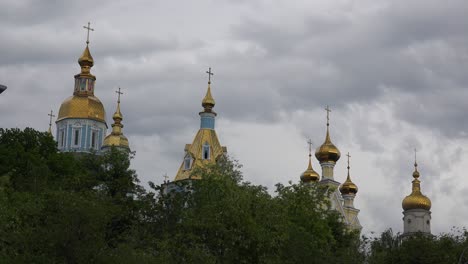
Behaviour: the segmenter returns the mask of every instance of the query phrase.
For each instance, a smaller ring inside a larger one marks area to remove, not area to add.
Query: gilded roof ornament
[[[350,157],[349,151],[346,156],[347,156],[348,160],[347,173],[347,178],[345,182],[341,185],[340,189],[339,189],[342,194],[356,194],[358,191],[358,187],[351,181],[350,174]]]
[[[339,150],[331,141],[329,131],[329,114],[331,110],[328,105],[325,109],[327,113],[327,124],[326,137],[324,142],[316,151],[315,155],[318,160],[320,163],[327,162],[332,162],[336,163],[339,159],[341,155]]]
[[[313,169],[311,161],[312,153],[312,146],[313,144],[311,140],[309,139],[307,143],[309,144],[309,161],[307,170],[304,172],[302,174],[300,178],[302,182],[306,183],[311,182],[316,182],[318,181],[320,177],[318,173]]]
[[[51,136],[52,134],[52,128],[51,130],[52,124],[52,118],[56,116],[52,114],[54,113],[53,112],[52,109],[48,115],[50,117],[49,120],[49,125],[48,132]]]
[[[127,149],[129,149],[129,143],[127,138],[123,135],[122,131],[123,125],[121,122],[123,120],[123,116],[120,110],[120,97],[123,93],[122,94],[121,89],[119,86],[118,91],[115,92],[118,94],[117,106],[116,111],[113,116],[114,123],[110,126],[112,126],[112,130],[111,134],[107,135],[104,141],[103,147],[108,147],[112,146],[121,147]]]
[[[402,206],[404,210],[419,209],[430,210],[431,206],[431,200],[426,196],[422,194],[420,184],[420,179],[419,181],[420,174],[417,169],[418,163],[417,165],[416,154],[416,148],[415,151],[415,158],[414,167],[415,167],[414,171],[412,175],[414,179],[412,182],[412,192],[410,195],[406,196],[402,202]]]
[[[90,68],[93,66],[94,62],[93,58],[89,50],[88,43],[89,45],[89,33],[90,31],[94,31],[94,29],[90,27],[90,22],[88,22],[88,26],[83,26],[83,28],[87,30],[87,34],[86,47],[83,53],[79,59],[78,62],[81,67],[82,71],[82,74],[89,74],[90,72]]]
[[[208,71],[205,72],[208,74],[208,86],[206,94],[202,101],[202,105],[204,108],[206,113],[207,112],[211,112],[215,104],[215,100],[213,98],[211,94],[211,76],[213,76],[215,74],[211,72],[211,68],[210,66]]]

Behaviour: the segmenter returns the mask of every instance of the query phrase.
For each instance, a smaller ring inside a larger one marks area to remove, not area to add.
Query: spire
[[[319,180],[319,176],[317,172],[315,172],[312,166],[311,160],[312,154],[312,146],[313,144],[311,140],[309,139],[307,143],[309,144],[309,160],[308,167],[306,171],[302,173],[301,177],[300,177],[302,182],[306,183],[311,182],[315,182]]]
[[[89,46],[89,33],[90,31],[94,31],[94,29],[90,27],[90,22],[88,22],[88,26],[83,26],[83,28],[87,30],[87,34],[86,47],[78,61],[78,62],[81,67],[81,74],[90,74],[90,68],[93,67],[94,61],[89,49],[88,44]]]
[[[49,124],[48,132],[51,136],[52,134],[52,129],[51,131],[52,123],[52,118],[56,116],[52,114],[54,113],[53,112],[52,109],[48,115],[50,117]]]
[[[211,68],[210,66],[208,71],[205,72],[208,74],[208,86],[206,94],[203,100],[202,101],[202,106],[204,107],[204,111],[207,112],[212,112],[212,108],[213,108],[215,104],[215,100],[213,98],[211,94],[211,76],[215,75],[211,72]]]
[[[350,174],[350,157],[349,151],[346,156],[347,156],[347,163],[348,161],[347,170],[347,178],[340,188],[340,192],[343,194],[353,194],[355,195],[358,191],[358,187],[351,181]]]
[[[339,150],[338,149],[331,141],[329,131],[329,114],[331,111],[328,105],[325,109],[327,113],[327,122],[326,137],[324,142],[320,147],[320,148],[316,150],[315,156],[319,161],[321,163],[327,162],[331,162],[336,163],[339,159],[341,155]]]
[[[123,93],[121,92],[121,88],[119,87],[117,91],[115,91],[118,95],[117,105],[115,113],[114,112],[113,117],[114,123],[110,126],[112,126],[112,132],[105,138],[104,142],[103,147],[109,147],[113,145],[117,147],[121,147],[129,150],[129,146],[128,139],[123,135],[122,131],[123,125],[121,122],[123,120],[123,116],[120,110],[120,97]]]

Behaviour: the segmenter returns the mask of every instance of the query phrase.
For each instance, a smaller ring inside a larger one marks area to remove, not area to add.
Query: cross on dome
[[[212,76],[215,74],[211,72],[211,68],[210,66],[208,71],[205,72],[207,73],[209,78],[208,83],[211,83],[211,76]]]
[[[89,44],[89,33],[90,31],[94,31],[94,29],[90,27],[90,22],[88,22],[88,26],[83,26],[83,28],[87,30],[87,39],[86,43]]]
[[[121,89],[119,86],[118,91],[114,91],[118,94],[118,103],[120,103],[120,96],[124,93],[120,91],[122,90]]]

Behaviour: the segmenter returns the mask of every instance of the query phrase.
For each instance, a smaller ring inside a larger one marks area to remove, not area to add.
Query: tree
[[[194,171],[197,175],[201,175],[202,180],[179,182],[179,191],[168,194],[164,192],[164,187],[157,189],[160,195],[151,197],[156,205],[145,212],[145,217],[148,221],[151,237],[140,234],[145,245],[149,245],[158,259],[167,263],[337,263],[359,263],[364,257],[358,250],[359,242],[357,234],[348,231],[335,212],[328,210],[325,191],[315,186],[306,186],[301,184],[277,185],[276,196],[270,195],[265,187],[253,185],[242,181],[242,176],[236,163],[226,160],[218,164]]]
[[[466,229],[458,230],[453,230],[452,233],[435,236],[420,234],[416,234],[409,236],[402,237],[398,234],[394,235],[391,229],[382,233],[381,236],[370,240],[371,249],[369,253],[368,260],[368,264],[384,264],[391,263],[414,264],[423,263],[427,264],[452,263],[458,263],[463,250],[468,247],[468,233]]]

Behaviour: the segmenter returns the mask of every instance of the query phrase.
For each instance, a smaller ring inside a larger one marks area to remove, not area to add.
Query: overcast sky
[[[229,154],[243,164],[244,179],[272,189],[277,182],[297,181],[307,166],[308,152],[307,139],[311,138],[317,147],[324,142],[326,118],[325,105],[331,106],[331,138],[344,155],[335,168],[336,180],[343,182],[346,174],[345,153],[351,153],[351,177],[359,188],[355,202],[365,233],[372,231],[380,232],[389,227],[402,232],[402,199],[410,193],[414,158],[413,148],[417,148],[422,190],[432,201],[432,233],[448,232],[452,226],[467,226],[468,218],[468,155],[468,35],[467,0],[430,0],[418,1],[396,0],[306,0],[302,1],[234,0],[160,1],[151,0],[103,1],[1,0],[0,5],[0,83],[9,87],[0,97],[0,127],[31,127],[45,131],[48,126],[48,113],[52,110],[57,113],[62,101],[73,93],[73,75],[80,72],[77,60],[85,47],[86,33],[82,26],[91,21],[90,49],[95,61],[92,72],[97,78],[95,94],[105,104],[108,126],[115,110],[117,86],[123,87],[122,107],[124,130],[136,155],[132,165],[145,185],[147,181],[162,182],[165,173],[173,177],[182,161],[185,143],[191,143],[199,125],[199,113],[206,88],[208,66],[214,70],[212,93],[216,101],[217,131],[221,144],[227,146]],[[313,167],[320,172],[319,164],[314,158]]]

